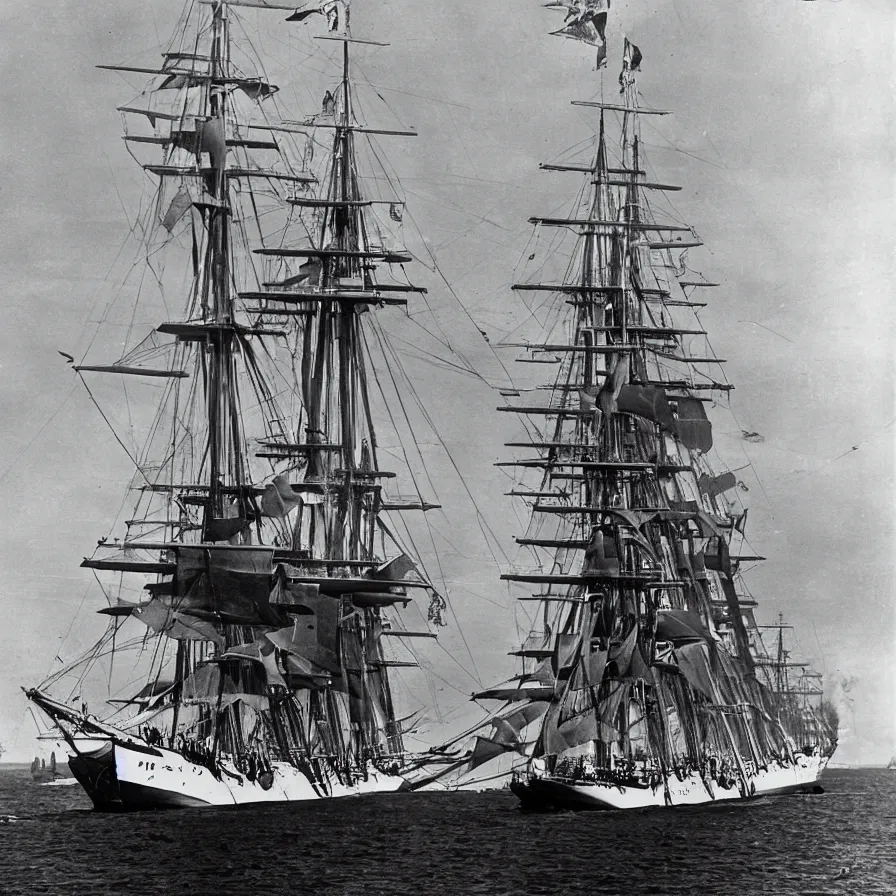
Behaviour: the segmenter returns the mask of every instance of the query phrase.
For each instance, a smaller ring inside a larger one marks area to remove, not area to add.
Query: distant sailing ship
[[[734,473],[713,471],[706,456],[714,440],[704,402],[733,388],[711,372],[724,362],[713,356],[695,313],[700,290],[718,285],[688,273],[683,251],[703,244],[687,225],[654,217],[648,197],[680,188],[648,180],[639,125],[642,117],[668,114],[640,106],[635,82],[642,52],[626,39],[618,101],[576,101],[601,116],[595,156],[586,162],[541,165],[546,169],[585,175],[584,197],[573,216],[531,218],[537,228],[562,228],[578,234],[572,258],[559,282],[519,282],[512,288],[527,295],[551,297],[537,309],[550,326],[541,339],[525,345],[533,361],[558,364],[556,377],[525,405],[499,408],[524,416],[528,438],[508,447],[529,449],[527,456],[499,466],[537,474],[535,482],[520,481],[510,493],[532,503],[529,530],[516,541],[536,558],[536,569],[505,574],[505,581],[535,585],[538,626],[516,652],[524,671],[512,680],[474,695],[475,700],[500,702],[468,752],[458,753],[456,740],[441,749],[445,765],[433,778],[471,770],[498,757],[518,759],[513,789],[526,807],[631,808],[707,803],[805,788],[816,781],[836,747],[837,715],[822,699],[814,672],[795,680],[779,624],[777,652],[767,652],[740,579],[740,563],[764,559],[733,553],[732,540],[744,531],[745,515],[728,496],[738,483]],[[606,2],[567,2],[547,4],[567,11],[566,25],[558,34],[598,46],[598,68],[606,61]],[[610,161],[604,121],[620,119],[620,160]]]
[[[63,777],[62,773],[58,770],[55,752],[51,752],[49,765],[46,760],[39,757],[35,757],[31,764],[30,768],[32,779],[35,783],[49,783]]]
[[[896,755],[894,755],[889,762],[887,766],[886,765],[887,770],[896,770]]]
[[[156,242],[146,249],[147,271],[161,282],[160,247],[176,254],[186,266],[186,277],[175,283],[187,300],[183,318],[159,324],[152,335],[116,363],[76,364],[75,369],[161,383],[162,400],[146,450],[135,458],[139,501],[123,540],[101,541],[97,555],[81,565],[116,582],[108,586],[110,627],[95,650],[26,695],[50,717],[72,752],[69,767],[100,810],[118,810],[305,800],[401,789],[406,752],[393,700],[390,667],[418,665],[411,659],[388,658],[414,637],[435,638],[433,631],[406,631],[386,615],[389,609],[428,594],[430,623],[440,624],[445,602],[406,551],[384,515],[438,506],[385,494],[385,484],[396,475],[381,469],[368,379],[390,369],[369,361],[370,321],[382,306],[407,304],[407,294],[426,292],[402,276],[410,255],[392,242],[404,212],[401,196],[363,195],[355,144],[372,134],[414,133],[366,127],[354,115],[350,50],[364,41],[350,36],[348,0],[332,0],[303,9],[256,0],[192,3],[160,66],[100,66],[153,76],[152,86],[122,112],[129,126],[148,122],[152,133],[127,132],[130,147],[160,147],[163,159],[142,165],[157,180]],[[338,86],[324,96],[320,113],[301,123],[284,119],[270,102],[276,89],[249,55],[250,41],[236,39],[239,7],[291,11],[289,29],[325,20],[342,64]],[[90,711],[81,695],[57,699],[50,690],[71,669],[79,674],[109,652],[146,683],[136,694],[108,701],[117,711]],[[311,175],[313,138],[329,146]]]

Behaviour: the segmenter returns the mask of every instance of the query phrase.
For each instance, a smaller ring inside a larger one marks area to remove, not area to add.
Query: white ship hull
[[[256,776],[252,781],[225,760],[218,763],[215,774],[209,767],[188,760],[178,752],[161,747],[137,747],[110,742],[94,754],[83,754],[70,760],[71,769],[98,809],[106,811],[132,811],[137,810],[238,805],[316,800],[399,790],[406,782],[397,775],[384,773],[370,766],[365,774],[355,774],[350,783],[330,771],[325,780],[312,782],[311,778],[289,763],[271,762],[269,773]]]
[[[738,782],[725,787],[696,773],[690,773],[682,779],[673,774],[664,783],[660,781],[656,786],[629,786],[606,783],[589,783],[553,776],[531,777],[525,784],[517,783],[511,786],[526,808],[622,809],[700,805],[798,791],[809,788],[817,782],[828,761],[827,757],[797,753],[793,763],[786,765],[773,762],[750,777],[745,788]]]

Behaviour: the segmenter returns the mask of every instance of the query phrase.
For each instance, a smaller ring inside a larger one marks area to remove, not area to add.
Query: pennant
[[[564,27],[560,30],[551,32],[552,35],[567,37],[597,47],[596,67],[601,68],[606,65],[607,53],[605,34],[606,28],[607,14],[610,4],[609,0],[569,0],[569,2],[556,2],[545,4],[546,8],[567,9]]]
[[[640,64],[642,60],[642,53],[638,47],[625,38],[624,45],[624,51],[623,64],[626,69],[630,71],[640,71]]]
[[[329,90],[327,90],[322,101],[321,112],[321,117],[334,117],[336,110],[336,100],[334,94]]]
[[[326,17],[329,31],[333,32],[340,31],[348,32],[349,24],[349,8],[350,0],[326,0],[322,4],[316,7],[297,10],[285,20],[289,22],[304,21],[313,15],[320,14]]]
[[[635,83],[635,78],[632,72],[637,72],[641,71],[641,52],[627,37],[625,40],[625,49],[622,55],[622,70],[619,74],[619,93],[625,93],[625,89]]]
[[[430,598],[430,602],[427,611],[427,620],[436,626],[447,626],[445,615],[447,611],[447,601],[437,592],[433,590]]]
[[[620,93],[624,93],[627,86],[629,86],[634,83],[633,72],[640,71],[640,64],[642,60],[642,54],[638,47],[625,38],[622,70],[619,76]]]
[[[349,0],[329,0],[322,5],[321,10],[327,17],[328,26],[328,30],[332,32],[343,31],[347,32],[349,24]]]

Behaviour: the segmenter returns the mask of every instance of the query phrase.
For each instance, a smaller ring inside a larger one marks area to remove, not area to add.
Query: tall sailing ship
[[[687,270],[685,250],[702,244],[688,225],[655,216],[653,198],[680,188],[649,179],[640,130],[642,118],[669,114],[640,104],[636,81],[642,52],[626,38],[618,98],[573,102],[599,117],[596,151],[589,160],[541,166],[585,178],[585,186],[573,215],[530,219],[537,228],[573,232],[576,240],[572,255],[557,254],[569,266],[552,282],[516,283],[515,291],[537,302],[537,319],[551,322],[539,340],[525,344],[529,361],[556,365],[556,376],[525,403],[498,409],[520,414],[528,436],[508,446],[524,450],[522,457],[499,465],[520,472],[511,494],[531,504],[529,528],[516,542],[535,560],[534,568],[506,573],[505,581],[535,587],[534,629],[515,655],[522,659],[521,675],[473,696],[497,707],[467,753],[445,750],[456,761],[444,770],[466,772],[508,753],[517,760],[512,790],[529,807],[629,808],[707,803],[806,788],[816,781],[836,746],[836,714],[821,702],[816,678],[787,678],[794,665],[779,642],[778,653],[766,650],[739,567],[764,559],[739,552],[747,515],[737,499],[737,476],[709,466],[714,433],[705,406],[734,388],[725,381],[696,314],[711,283]],[[607,63],[607,2],[570,0],[546,5],[566,11],[565,25],[556,34],[596,46],[598,69]],[[618,123],[618,145],[607,136],[612,123]]]
[[[55,752],[54,750],[50,755],[49,765],[43,758],[37,756],[33,759],[30,768],[33,783],[45,784],[54,782],[64,776],[58,769]]]
[[[363,194],[357,147],[372,134],[399,135],[413,131],[368,127],[356,118],[350,53],[364,40],[350,36],[348,0],[302,8],[259,0],[215,0],[187,4],[180,28],[158,65],[100,67],[151,76],[151,85],[121,110],[129,149],[162,154],[140,164],[154,179],[154,204],[145,257],[147,273],[171,290],[163,254],[181,259],[187,275],[173,281],[185,313],[158,326],[117,362],[75,364],[89,389],[100,375],[160,383],[161,401],[145,449],[134,459],[137,503],[122,537],[105,539],[82,565],[96,574],[108,598],[109,629],[89,653],[26,694],[48,716],[71,751],[70,768],[99,810],[121,810],[305,800],[401,789],[406,753],[389,670],[417,664],[408,655],[412,636],[432,638],[445,602],[404,547],[387,514],[432,509],[422,494],[407,500],[385,489],[395,474],[380,467],[373,396],[387,370],[370,364],[376,312],[424,291],[403,274],[411,255],[395,243],[404,211],[400,195]],[[285,117],[240,19],[243,14],[276,17],[337,49],[338,68],[316,114],[300,122]],[[127,668],[132,691],[96,706],[85,697],[90,668],[103,657]],[[429,596],[429,624],[410,632],[398,619],[399,606]],[[75,685],[56,696],[74,674]]]

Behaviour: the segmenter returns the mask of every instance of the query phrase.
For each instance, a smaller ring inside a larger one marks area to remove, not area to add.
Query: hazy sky
[[[569,210],[581,183],[573,176],[539,172],[537,165],[590,138],[598,118],[568,100],[616,96],[623,31],[643,50],[640,86],[646,104],[676,112],[645,127],[643,138],[652,179],[681,184],[674,212],[696,228],[707,246],[690,252],[689,264],[724,286],[707,292],[709,307],[700,315],[736,389],[730,413],[714,413],[717,452],[748,486],[750,546],[768,559],[747,580],[767,623],[780,611],[797,624],[798,647],[825,673],[843,713],[842,761],[886,761],[896,749],[894,654],[893,234],[894,229],[893,84],[896,14],[888,0],[615,0],[610,13],[610,67],[596,74],[593,49],[547,35],[562,19],[533,0],[353,1],[353,33],[389,40],[391,48],[361,52],[357,64],[400,121],[421,133],[417,139],[382,143],[404,185],[410,213],[460,300],[494,344],[528,318],[508,284],[532,276],[529,216]],[[131,100],[144,81],[95,70],[95,63],[155,64],[182,7],[180,0],[133,4],[92,0],[4,0],[0,5],[3,38],[0,194],[4,216],[0,247],[3,294],[0,491],[6,519],[0,601],[6,623],[0,630],[0,738],[15,760],[34,755],[34,728],[18,687],[42,680],[60,652],[68,660],[102,631],[101,598],[81,562],[118,512],[130,467],[56,350],[84,353],[108,296],[106,272],[122,270],[121,248],[147,182],[125,151],[115,106]],[[491,465],[510,454],[501,443],[518,432],[513,418],[495,413],[505,381],[495,355],[436,277],[424,274],[434,312],[417,318],[432,330],[437,322],[488,383],[409,357],[407,365],[486,520],[510,556],[526,510],[502,496],[510,482]],[[453,606],[476,665],[471,662],[454,622],[441,643],[484,684],[513,675],[514,609],[463,488],[432,448],[444,514],[433,518]],[[283,38],[275,45],[273,70],[292,84],[280,97],[295,119],[316,110],[319,94],[302,88],[304,52]],[[439,653],[440,706],[453,719],[476,682]],[[763,444],[744,443],[741,429],[763,433]],[[398,320],[396,332],[413,341],[414,328]],[[512,351],[497,350],[515,379]]]

